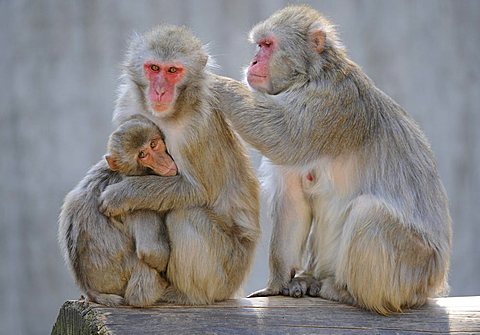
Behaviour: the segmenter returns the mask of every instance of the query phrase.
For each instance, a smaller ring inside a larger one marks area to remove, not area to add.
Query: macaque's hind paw
[[[317,297],[321,296],[321,285],[320,281],[319,281],[314,278],[310,276],[300,276],[292,279],[286,288],[282,289],[282,295],[288,296],[296,298],[300,298],[307,295],[313,297]]]
[[[288,286],[288,295],[295,298],[300,298],[305,296],[307,292],[307,288],[308,288],[306,279],[300,278],[293,278],[290,282]]]
[[[251,294],[246,297],[248,298],[259,297],[263,297],[280,295],[280,290],[266,287],[268,288],[261,289],[252,293]]]
[[[314,280],[315,281],[311,282],[307,290],[307,295],[313,297],[320,297],[321,295],[321,285],[320,281]]]
[[[124,298],[118,295],[112,294],[104,294],[95,292],[91,292],[86,300],[86,302],[94,302],[103,305],[111,307],[115,307],[120,306],[125,304],[125,302]]]

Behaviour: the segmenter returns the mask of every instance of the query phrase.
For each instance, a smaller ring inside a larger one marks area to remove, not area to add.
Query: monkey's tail
[[[88,299],[94,302],[104,305],[113,307],[123,305],[125,305],[125,301],[124,298],[118,295],[112,294],[105,294],[90,290],[90,291],[87,292]]]

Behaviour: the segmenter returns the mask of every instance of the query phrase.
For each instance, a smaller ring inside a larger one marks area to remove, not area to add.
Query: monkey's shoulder
[[[108,165],[104,159],[102,159],[96,164],[90,168],[85,176],[67,196],[70,199],[74,197],[78,199],[86,199],[94,197],[98,198],[103,190],[108,186],[112,184],[117,183],[123,180],[124,176],[120,174],[109,169]]]

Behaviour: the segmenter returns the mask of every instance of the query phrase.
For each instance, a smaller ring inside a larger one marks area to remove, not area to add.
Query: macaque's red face
[[[150,61],[144,62],[144,73],[149,83],[147,97],[154,112],[161,112],[168,111],[174,104],[176,97],[176,86],[181,81],[184,76],[184,68],[181,63]]]
[[[138,155],[137,159],[140,165],[150,168],[155,173],[162,176],[173,176],[177,174],[177,167],[175,163],[168,153],[167,153],[165,144],[163,140],[159,137],[155,137],[141,149]]]
[[[248,69],[247,74],[247,80],[250,86],[260,91],[264,91],[268,92],[271,91],[271,78],[269,68],[270,63],[274,52],[277,46],[277,41],[273,36],[271,37],[264,38],[257,42],[259,49],[257,53],[254,57]]]

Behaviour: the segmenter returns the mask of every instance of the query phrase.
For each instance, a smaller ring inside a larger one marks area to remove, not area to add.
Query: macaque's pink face
[[[257,42],[259,49],[257,53],[254,57],[248,69],[247,74],[247,80],[250,86],[260,91],[271,92],[271,77],[269,69],[269,65],[273,54],[277,46],[277,41],[273,36],[271,37],[264,38]]]
[[[155,61],[148,61],[144,63],[144,72],[149,84],[147,97],[154,112],[158,112],[160,113],[169,110],[174,104],[176,97],[176,86],[181,81],[184,76],[185,70],[181,63],[164,62],[166,63]]]
[[[177,174],[177,167],[175,163],[168,153],[167,154],[165,143],[159,136],[150,140],[139,152],[137,160],[142,166],[150,168],[155,173],[162,176],[173,176]]]

